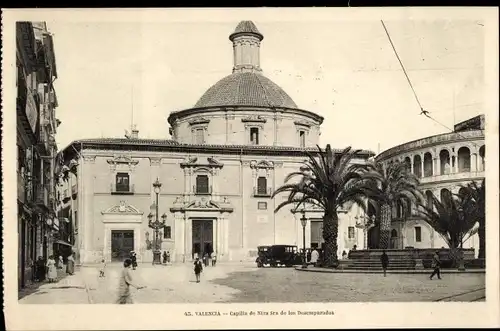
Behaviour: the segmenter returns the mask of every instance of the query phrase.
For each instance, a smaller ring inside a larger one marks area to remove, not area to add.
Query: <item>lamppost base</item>
[[[153,264],[161,264],[161,251],[154,251],[153,254]]]

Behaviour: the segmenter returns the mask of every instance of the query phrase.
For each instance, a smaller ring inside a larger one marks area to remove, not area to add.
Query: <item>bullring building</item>
[[[303,230],[300,220],[303,211],[308,220],[305,230],[306,247],[322,246],[322,212],[308,207],[298,213],[291,213],[292,206],[275,213],[275,208],[286,196],[271,197],[273,191],[283,184],[286,175],[301,168],[306,158],[304,150],[315,150],[319,140],[323,118],[319,115],[299,107],[287,93],[264,75],[260,65],[260,48],[264,37],[252,21],[241,21],[229,36],[234,54],[232,73],[218,81],[203,94],[192,108],[169,113],[168,119],[170,139],[142,139],[135,128],[128,138],[103,138],[78,140],[73,142],[61,152],[63,166],[60,173],[58,190],[59,216],[70,219],[74,237],[73,248],[80,263],[93,263],[104,259],[108,261],[120,260],[132,250],[137,251],[139,261],[147,262],[152,260],[151,242],[155,233],[148,225],[148,215],[157,213],[166,221],[160,232],[162,251],[169,251],[174,261],[189,262],[196,253],[215,251],[221,261],[237,261],[255,259],[258,245],[287,244],[301,246]],[[361,211],[355,206],[346,206],[340,213],[339,242],[339,255],[355,246],[363,248],[367,233],[355,226]],[[354,162],[363,163],[374,154],[364,150]],[[162,184],[157,196],[153,184],[157,179]]]
[[[447,194],[457,194],[468,184],[474,181],[479,184],[485,177],[485,119],[484,115],[479,115],[454,125],[454,132],[445,133],[427,137],[393,147],[377,155],[376,161],[386,164],[393,162],[406,162],[410,170],[420,179],[420,188],[426,199],[427,207],[432,207],[432,195],[440,199]],[[414,213],[415,207],[409,212],[405,213],[401,206],[395,206],[393,212],[394,216],[391,231],[390,248],[401,249],[406,247],[423,248],[436,248],[447,247],[446,241],[427,223]],[[463,245],[464,248],[473,248],[477,257],[479,246],[479,236],[475,234],[467,238]],[[369,230],[368,248],[375,247],[378,240],[375,227]]]

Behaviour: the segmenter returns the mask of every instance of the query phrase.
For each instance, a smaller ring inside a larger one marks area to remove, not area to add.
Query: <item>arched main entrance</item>
[[[390,249],[396,249],[398,245],[398,234],[396,229],[392,229],[391,233],[390,242]]]
[[[368,244],[368,249],[376,249],[378,248],[379,240],[379,226],[376,226],[369,229],[367,234],[368,236],[368,241],[367,246]]]

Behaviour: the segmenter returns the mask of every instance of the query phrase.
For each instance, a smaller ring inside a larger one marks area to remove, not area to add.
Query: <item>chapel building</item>
[[[257,246],[279,244],[296,245],[302,249],[302,211],[292,213],[293,205],[275,213],[275,208],[286,196],[271,197],[272,193],[283,184],[287,174],[299,170],[307,158],[304,151],[317,151],[323,117],[310,111],[299,108],[287,93],[264,75],[260,65],[260,48],[264,37],[252,21],[241,21],[229,38],[233,45],[234,61],[231,73],[216,83],[205,92],[192,108],[169,113],[168,119],[170,139],[142,139],[135,127],[127,138],[104,138],[76,140],[60,153],[63,165],[60,173],[59,196],[60,216],[70,219],[75,234],[73,244],[79,263],[121,260],[133,250],[137,252],[139,261],[148,262],[153,260],[152,248],[155,232],[149,226],[148,214],[154,222],[158,208],[158,219],[165,218],[165,225],[160,231],[162,252],[169,251],[174,262],[189,262],[198,254],[215,251],[220,261],[238,261],[255,259]],[[361,212],[356,205],[340,212],[339,243],[339,256],[353,247],[363,248],[366,241],[366,232],[356,226]],[[306,247],[319,247],[322,243],[322,211],[308,207],[303,212],[308,219],[305,230]],[[364,150],[354,162],[363,163],[375,154]],[[155,193],[153,183],[158,180],[161,184],[159,195]]]

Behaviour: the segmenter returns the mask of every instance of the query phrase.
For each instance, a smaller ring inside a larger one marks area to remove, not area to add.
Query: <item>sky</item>
[[[259,20],[259,16],[251,17],[242,13],[241,17],[232,16],[232,20],[216,21],[114,21],[48,21],[47,26],[54,36],[58,76],[55,86],[59,104],[55,114],[62,122],[57,134],[58,147],[63,148],[77,138],[122,137],[132,122],[132,108],[140,137],[169,139],[167,118],[170,112],[191,108],[208,88],[232,72],[232,45],[228,37],[240,20],[253,20],[264,37],[261,46],[261,66],[265,75],[284,89],[300,108],[315,112],[325,117],[319,145],[330,144],[338,149],[350,146],[378,152],[409,141],[449,131],[455,123],[483,113],[484,69],[484,47],[483,26],[476,20],[384,20],[385,24],[423,108],[445,126],[438,124],[423,116],[379,19],[359,21],[313,20]]]

